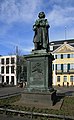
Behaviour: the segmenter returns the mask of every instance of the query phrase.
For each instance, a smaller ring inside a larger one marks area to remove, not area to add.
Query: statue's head
[[[40,12],[38,16],[40,18],[45,18],[45,13],[44,12]]]

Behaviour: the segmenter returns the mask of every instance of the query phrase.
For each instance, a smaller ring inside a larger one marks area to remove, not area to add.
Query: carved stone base
[[[21,101],[26,105],[28,105],[33,107],[44,108],[50,108],[50,106],[53,106],[55,104],[56,100],[56,91],[52,91],[54,92],[25,92],[22,94]]]
[[[47,53],[47,50],[46,49],[42,49],[40,50],[32,50],[32,52],[30,53],[34,54],[38,54]]]
[[[48,91],[48,89],[52,87],[52,55],[47,53],[48,54],[33,54],[26,56],[27,62],[27,87],[28,91],[36,90],[35,91],[37,90],[38,92],[38,90],[41,91]]]

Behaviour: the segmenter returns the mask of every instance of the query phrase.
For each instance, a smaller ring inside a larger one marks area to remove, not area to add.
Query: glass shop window
[[[60,82],[60,76],[57,76],[57,82]]]
[[[74,76],[70,76],[70,82],[74,82]]]
[[[64,82],[67,82],[67,76],[64,76]]]

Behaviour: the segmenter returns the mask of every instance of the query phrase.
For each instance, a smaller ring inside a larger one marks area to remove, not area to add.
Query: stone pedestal
[[[37,54],[33,53],[35,54],[31,54],[27,56],[26,55],[27,63],[27,90],[30,91],[50,91],[48,90],[52,88],[52,64],[53,56],[52,55],[48,53],[42,53],[44,54],[41,53]]]
[[[52,107],[50,106],[53,106],[55,104],[56,100],[56,91],[51,91],[53,92],[26,92],[22,94],[21,102],[22,100],[24,104],[30,107],[31,105],[31,107],[42,108],[48,108],[48,109]]]
[[[25,104],[29,103],[29,105],[35,106],[37,105],[43,107],[48,108],[54,104],[56,100],[56,92],[52,87],[52,64],[53,58],[52,54],[46,52],[48,51],[45,50],[40,50],[36,51],[32,51],[32,54],[26,56],[27,62],[27,89],[26,89],[24,94],[22,95],[25,97],[21,97],[25,99],[24,100]]]
[[[38,101],[38,104],[40,104],[48,106],[49,103],[49,106],[52,105],[52,101],[53,102],[56,95],[56,90],[55,92],[53,88],[52,87],[52,64],[53,58],[52,54],[48,53],[49,49],[49,38],[48,31],[49,25],[47,19],[45,19],[45,15],[44,12],[40,12],[38,16],[39,17],[38,21],[37,19],[34,25],[33,24],[33,29],[35,33],[34,36],[33,40],[34,44],[34,48],[35,48],[29,56],[28,54],[25,58],[27,59],[27,88],[26,90],[28,91],[25,91],[24,96],[25,96],[24,99],[27,103],[28,100],[28,103],[32,101],[34,104],[35,102],[33,101]]]

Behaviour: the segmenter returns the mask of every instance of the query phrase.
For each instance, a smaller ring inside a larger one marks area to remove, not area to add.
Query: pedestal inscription
[[[37,87],[41,85],[42,87],[44,83],[44,62],[38,61],[36,62],[31,62],[31,74],[30,81],[30,85],[35,85],[35,83]]]

